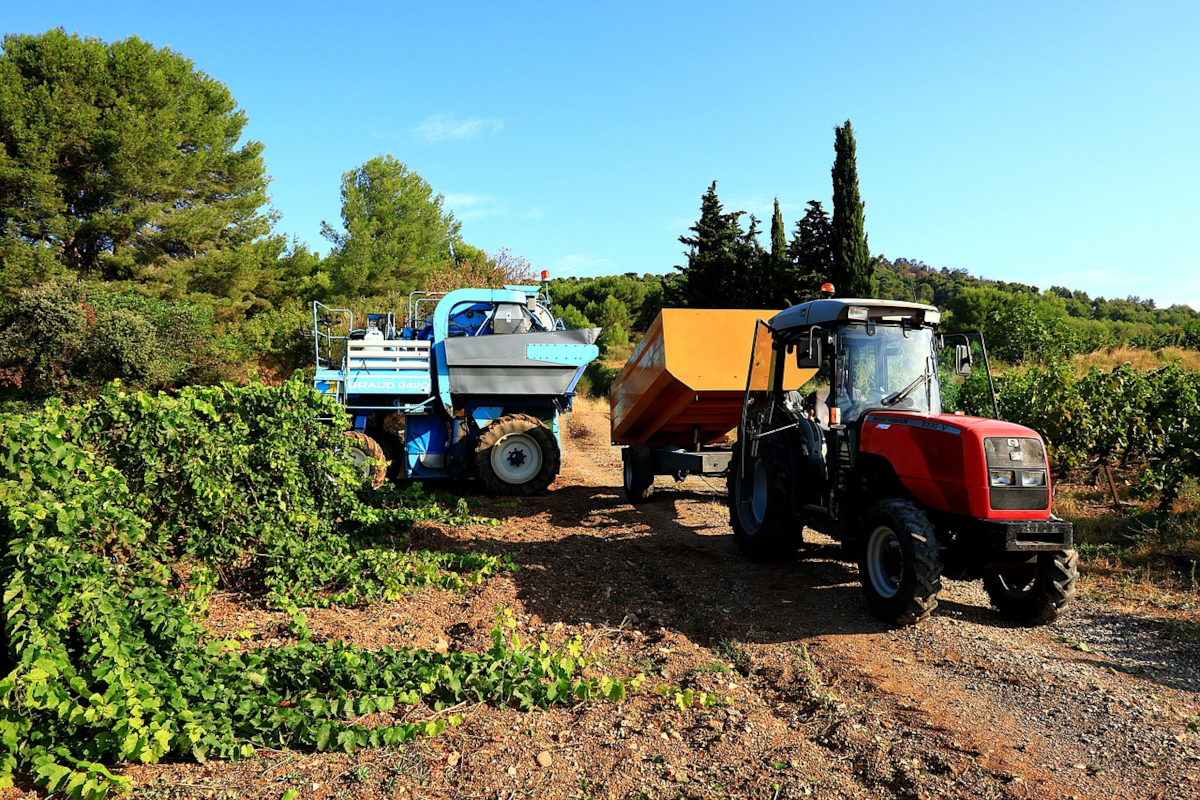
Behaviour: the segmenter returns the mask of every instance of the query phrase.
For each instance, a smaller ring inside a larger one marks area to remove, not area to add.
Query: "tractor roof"
[[[775,315],[770,321],[770,327],[777,332],[793,329],[868,318],[885,322],[918,319],[925,325],[935,325],[940,322],[940,313],[935,306],[912,302],[875,299],[851,298],[831,298],[815,300],[789,308]],[[866,309],[865,315],[859,310],[853,318],[850,313],[852,309]]]

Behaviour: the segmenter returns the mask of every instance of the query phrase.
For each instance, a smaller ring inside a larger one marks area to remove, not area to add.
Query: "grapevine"
[[[470,521],[463,506],[447,512],[419,491],[372,493],[337,448],[344,419],[329,400],[294,380],[282,386],[206,387],[156,397],[112,388],[86,406],[51,404],[35,415],[0,415],[0,523],[7,641],[0,681],[0,788],[11,785],[15,772],[29,774],[49,791],[96,799],[128,783],[113,767],[124,761],[247,757],[260,748],[344,749],[398,744],[456,723],[453,715],[425,723],[401,722],[393,712],[420,704],[439,710],[469,700],[531,708],[600,697],[619,701],[640,679],[585,678],[578,638],[552,650],[544,641],[527,648],[516,637],[511,615],[501,615],[490,650],[477,654],[386,648],[371,652],[343,642],[315,643],[306,637],[301,605],[360,603],[427,585],[458,588],[510,567],[504,559],[477,554],[408,552],[404,532],[419,520]],[[192,614],[216,584],[261,591],[270,603],[290,611],[299,641],[292,646],[246,649],[237,640],[214,640]],[[371,728],[350,721],[373,711],[385,716]]]
[[[995,377],[1002,417],[1039,431],[1045,438],[1057,467],[1063,469],[1120,464],[1139,467],[1138,488],[1144,496],[1158,495],[1161,508],[1168,509],[1187,481],[1200,479],[1200,450],[1196,443],[1196,433],[1200,428],[1200,372],[1185,370],[1173,365],[1154,371],[1138,370],[1126,364],[1107,372],[1095,367],[1079,378],[1067,365],[1011,370]],[[985,381],[969,380],[963,387],[957,402],[966,413],[987,414],[989,406]]]

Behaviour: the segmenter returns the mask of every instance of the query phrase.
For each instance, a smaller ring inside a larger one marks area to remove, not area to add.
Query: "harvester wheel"
[[[379,488],[383,483],[387,475],[387,459],[379,443],[364,433],[356,431],[348,431],[343,435],[350,440],[347,450],[354,464],[362,470],[364,480],[369,481],[372,488]]]
[[[924,619],[937,607],[937,595],[941,588],[942,563],[933,526],[920,508],[907,500],[891,499],[878,502],[867,511],[859,553],[860,580],[871,612],[882,621],[896,625],[912,625]]]
[[[626,496],[630,503],[638,503],[646,501],[652,496],[654,489],[654,480],[653,455],[646,445],[636,444],[624,448],[623,457],[624,488]]]
[[[1062,551],[1041,553],[1025,564],[992,567],[985,571],[983,582],[993,605],[1006,617],[1026,625],[1044,625],[1055,621],[1075,595],[1078,578],[1077,555],[1074,549]]]
[[[561,462],[561,456],[555,437],[542,421],[530,415],[514,414],[501,417],[488,426],[478,442],[475,453],[476,467],[479,476],[488,489],[498,495],[513,496],[524,496],[544,491],[558,474]]]
[[[783,457],[770,458],[767,449],[760,450],[759,457],[746,464],[742,463],[742,442],[733,444],[728,483],[728,497],[731,525],[735,541],[744,557],[752,561],[771,562],[794,560],[803,541],[803,526],[790,517],[790,471]]]

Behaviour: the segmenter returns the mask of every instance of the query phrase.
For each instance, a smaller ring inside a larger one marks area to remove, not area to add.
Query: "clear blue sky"
[[[7,32],[41,32],[56,26],[109,41],[133,35],[182,53],[229,88],[250,119],[246,135],[264,142],[279,230],[325,252],[320,222],[338,223],[340,175],[380,153],[391,153],[429,181],[462,222],[465,241],[493,252],[504,246],[556,276],[664,272],[685,261],[678,238],[697,218],[701,195],[713,179],[726,209],[745,209],[769,223],[771,202],[779,197],[789,232],[810,198],[830,205],[834,127],[849,118],[857,134],[860,182],[872,252],[1050,288],[1054,283],[1110,297],[1135,295],[1200,307],[1200,4],[1193,0],[1122,2],[962,2],[597,2],[593,3],[403,2],[37,2],[5,2],[0,27]]]

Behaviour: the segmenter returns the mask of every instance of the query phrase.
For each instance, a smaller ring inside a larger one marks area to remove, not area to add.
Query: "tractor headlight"
[[[1011,486],[1015,485],[1015,472],[1012,470],[989,470],[989,477],[991,486]]]
[[[1046,473],[1041,471],[1023,471],[1021,474],[1021,485],[1025,487],[1041,487],[1046,485]]]

